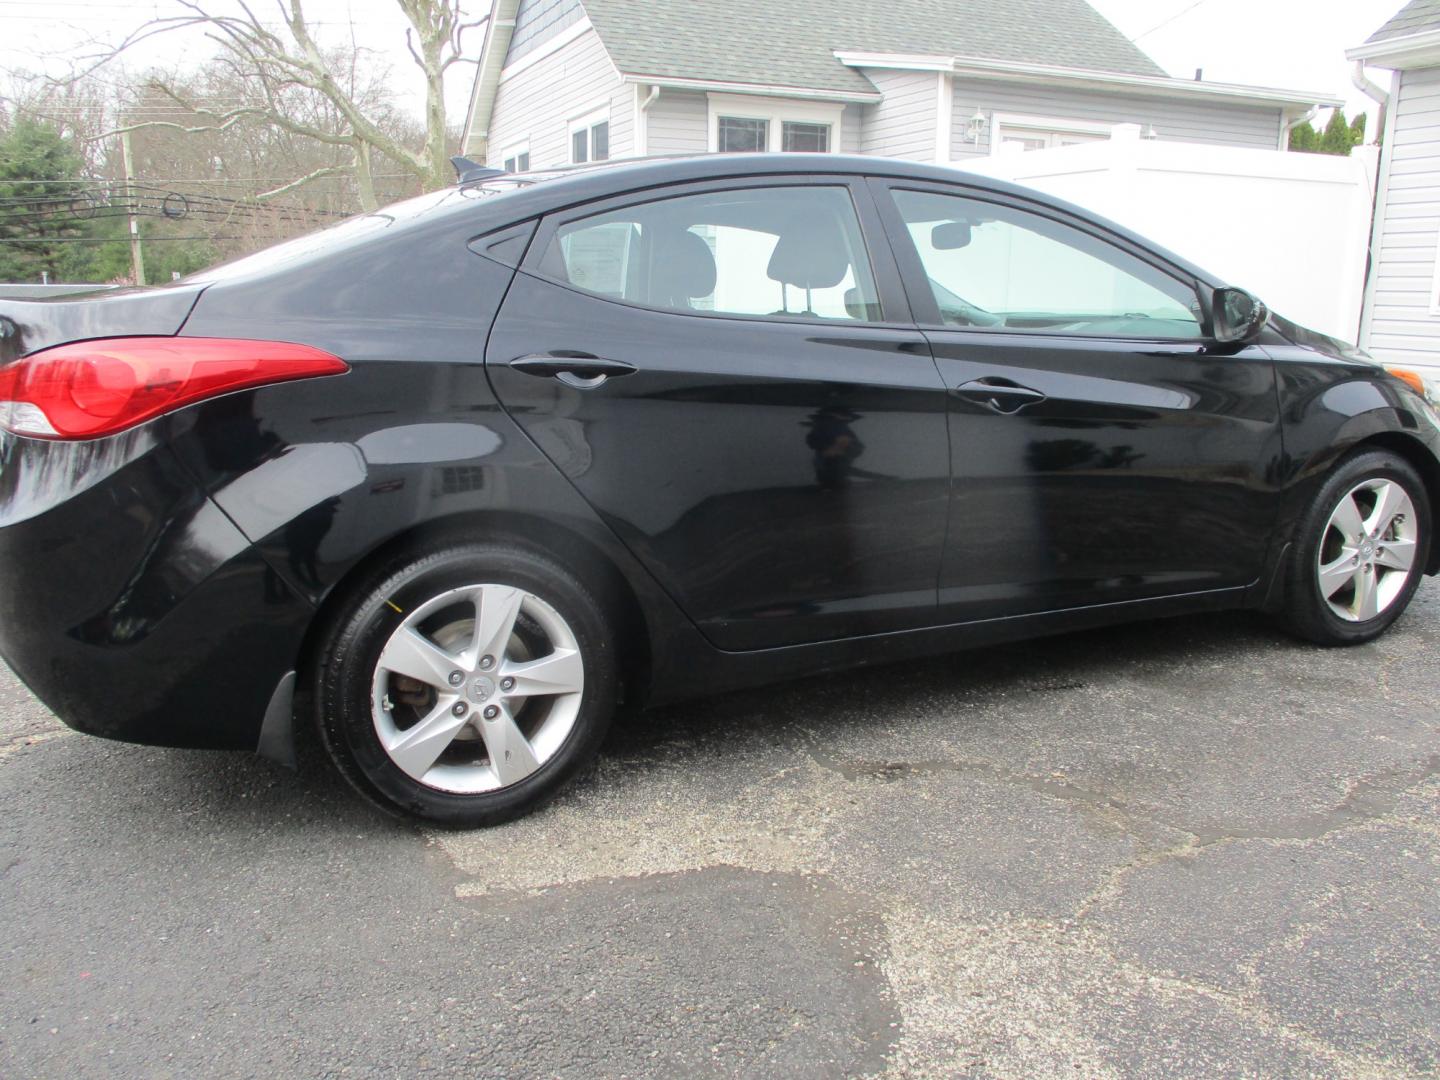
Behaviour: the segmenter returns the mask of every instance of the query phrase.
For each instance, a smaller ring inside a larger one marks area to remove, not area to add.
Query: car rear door
[[[941,619],[959,621],[1248,586],[1261,572],[1275,516],[1275,472],[1282,451],[1273,363],[1258,347],[1220,356],[1208,346],[1196,281],[1123,238],[1044,205],[959,186],[875,181],[876,202],[886,220],[917,318],[931,344],[948,392],[953,494],[940,592]]]
[[[666,188],[562,212],[543,221],[497,319],[486,350],[487,369],[501,403],[716,645],[731,650],[766,648],[920,626],[932,622],[948,507],[949,464],[945,393],[925,338],[915,329],[865,184],[848,178],[770,177]]]

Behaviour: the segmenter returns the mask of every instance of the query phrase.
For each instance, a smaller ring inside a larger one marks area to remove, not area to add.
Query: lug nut
[[[494,664],[494,658],[488,655],[481,658],[479,666],[483,670],[489,670],[493,668]]]
[[[515,680],[511,677],[506,677],[501,680],[500,685],[502,691],[509,692],[513,690],[515,686]]]
[[[450,685],[457,686],[463,682],[464,677],[463,673],[457,670],[451,672],[448,678]]]
[[[452,708],[452,714],[457,717],[462,717],[466,715],[467,711],[467,706],[462,702],[457,702]]]
[[[497,706],[491,705],[484,709],[483,715],[486,720],[495,720],[499,715],[500,710]]]

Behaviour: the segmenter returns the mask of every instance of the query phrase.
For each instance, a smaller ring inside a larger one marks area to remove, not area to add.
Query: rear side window
[[[615,300],[682,312],[845,321],[877,321],[881,316],[874,280],[849,191],[841,186],[751,188],[661,199],[566,223],[557,230],[542,261],[542,272],[574,287]]]
[[[1038,214],[958,196],[897,189],[894,195],[945,324],[1015,331],[1047,332],[1147,339],[1194,339],[1201,336],[1200,310],[1195,290],[1138,258],[1080,230]]]

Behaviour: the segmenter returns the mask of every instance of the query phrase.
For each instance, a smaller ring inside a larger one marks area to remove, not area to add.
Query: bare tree
[[[144,39],[180,31],[199,30],[218,47],[217,61],[244,91],[238,101],[208,104],[171,78],[152,76],[149,88],[189,114],[179,118],[128,118],[105,135],[145,129],[166,128],[187,134],[218,133],[248,121],[259,121],[296,137],[342,151],[347,159],[319,164],[256,196],[262,200],[287,194],[315,181],[345,173],[353,174],[361,207],[372,210],[378,203],[375,180],[379,158],[388,161],[428,191],[449,182],[447,121],[444,90],[447,71],[467,59],[463,54],[464,34],[485,21],[465,19],[462,0],[393,0],[407,21],[406,45],[424,81],[424,130],[417,142],[399,136],[389,95],[376,93],[376,76],[358,48],[323,48],[305,14],[303,0],[273,0],[278,19],[264,20],[248,0],[177,0],[186,14],[152,19],[133,31],[117,46],[97,55],[74,78],[82,79]]]

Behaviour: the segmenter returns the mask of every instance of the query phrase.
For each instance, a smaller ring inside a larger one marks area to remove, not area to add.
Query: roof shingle
[[[842,66],[832,55],[836,50],[947,55],[1161,77],[1165,72],[1084,0],[829,0],[825,3],[778,5],[766,0],[585,0],[586,11],[619,70],[632,75],[788,86],[835,91],[873,91],[873,86],[857,71]]]
[[[1374,43],[1410,35],[1433,29],[1440,29],[1440,0],[1412,0],[1368,39],[1367,44]]]

